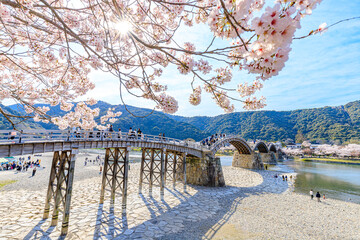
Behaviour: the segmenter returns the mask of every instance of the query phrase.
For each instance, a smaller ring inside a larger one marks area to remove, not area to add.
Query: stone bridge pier
[[[261,157],[261,161],[265,164],[276,164],[277,162],[275,153],[271,152],[267,153],[259,153]]]
[[[210,152],[204,152],[202,158],[192,157],[187,157],[186,163],[188,168],[186,169],[187,175],[187,183],[196,185],[216,187],[221,187],[225,185],[225,182],[221,165],[220,158],[212,157]]]
[[[251,154],[241,154],[237,151],[235,151],[234,154],[232,164],[233,167],[238,167],[252,169],[263,169],[264,167],[261,156],[261,153],[252,152]]]
[[[284,153],[280,151],[278,151],[275,153],[276,159],[281,160],[285,159],[284,158]]]

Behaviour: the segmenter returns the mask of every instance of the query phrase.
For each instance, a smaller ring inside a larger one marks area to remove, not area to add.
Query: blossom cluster
[[[244,97],[248,96],[253,95],[256,91],[261,89],[263,85],[259,80],[255,80],[252,84],[248,86],[248,83],[246,82],[238,85],[237,91],[239,92],[240,96],[240,97]]]
[[[106,115],[101,116],[100,120],[101,124],[105,125],[104,124],[108,121],[111,123],[113,123],[117,120],[117,116],[118,117],[123,113],[121,112],[112,112],[116,109],[114,108],[109,108],[107,111]]]
[[[250,110],[265,107],[265,99],[250,98],[263,87],[262,81],[277,75],[284,67],[289,55],[293,38],[302,18],[311,13],[322,0],[278,0],[273,4],[265,4],[265,0],[204,0],[200,1],[180,0],[156,1],[141,0],[137,1],[106,1],[80,0],[75,2],[70,0],[56,1],[46,4],[39,4],[37,0],[10,0],[0,2],[0,22],[1,28],[0,43],[0,102],[11,99],[21,104],[28,115],[33,116],[36,121],[52,121],[62,129],[71,126],[80,126],[85,129],[100,128],[108,121],[112,122],[120,115],[116,113],[106,113],[101,124],[96,123],[95,118],[99,115],[99,111],[86,106],[96,104],[95,99],[73,105],[77,98],[85,95],[95,87],[88,74],[93,70],[108,72],[119,79],[121,86],[131,93],[153,101],[157,104],[157,108],[168,113],[175,113],[178,109],[178,103],[175,98],[167,94],[168,87],[159,80],[164,69],[170,65],[176,66],[181,74],[193,76],[193,82],[204,83],[192,91],[189,101],[194,105],[200,104],[202,90],[211,95],[212,99],[226,112],[234,111],[233,98],[225,86],[233,80],[233,70],[243,70],[255,77],[252,83],[238,83],[238,93],[244,104],[244,108]],[[187,28],[200,23],[206,23],[214,35],[208,47],[204,49],[187,40],[182,43],[175,42],[174,37],[184,21]],[[42,103],[58,106],[68,113],[61,117],[49,117],[46,109],[35,108],[34,103]],[[222,41],[223,46],[217,49],[218,44],[212,44],[218,39],[226,39],[232,42],[228,45]],[[310,34],[323,33],[327,28],[323,23]],[[220,65],[214,69],[213,64]]]
[[[307,141],[306,141],[302,144],[303,148],[301,149],[297,149],[287,148],[283,149],[284,152],[289,155],[304,155],[305,151],[310,148],[310,149],[311,150],[306,152],[309,153],[313,155],[322,156],[346,157],[360,157],[360,144],[336,145],[324,144],[318,145],[314,148],[311,143]]]
[[[315,149],[314,154],[319,155],[337,156],[344,157],[360,157],[360,145],[358,144],[350,144],[343,146],[334,145],[322,144],[324,145],[320,145]]]
[[[265,100],[266,102],[265,96],[264,98],[263,96],[258,99],[255,97],[250,97],[245,100],[244,105],[244,109],[247,110],[254,110],[262,108],[266,106]]]
[[[201,100],[201,88],[199,85],[197,88],[193,89],[193,93],[190,95],[189,100],[190,103],[195,106],[200,104]]]
[[[162,93],[156,97],[158,102],[157,108],[161,110],[166,113],[172,114],[176,112],[178,109],[178,103],[175,99],[174,97],[164,94],[166,93]]]

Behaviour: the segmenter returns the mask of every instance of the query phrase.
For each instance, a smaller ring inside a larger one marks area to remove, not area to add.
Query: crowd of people
[[[14,161],[1,164],[0,166],[0,170],[4,171],[7,170],[15,170],[18,172],[26,172],[30,169],[28,168],[32,169],[32,176],[36,175],[37,167],[40,167],[41,161],[41,159],[39,159],[33,160],[30,155],[28,158],[22,157],[19,158],[18,161]]]
[[[86,158],[85,158],[84,162],[84,166],[91,165],[89,164],[96,165],[100,166],[99,173],[100,174],[102,173],[102,169],[103,169],[104,162],[101,158],[99,154],[98,156],[95,156],[97,157],[93,160]]]
[[[94,160],[89,159],[86,157],[84,161],[84,166],[86,166],[90,164],[95,165],[103,165],[104,163],[99,154]]]
[[[201,143],[204,146],[210,146],[219,140],[225,138],[226,136],[226,134],[216,134],[218,133],[214,134],[202,140]]]

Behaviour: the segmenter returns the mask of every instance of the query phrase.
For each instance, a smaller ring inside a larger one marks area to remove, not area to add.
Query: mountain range
[[[360,101],[351,102],[341,106],[285,111],[256,111],[238,112],[210,117],[206,116],[186,117],[166,114],[148,109],[130,106],[126,106],[131,113],[128,112],[123,105],[113,105],[100,101],[92,107],[100,107],[100,115],[104,115],[109,107],[115,108],[115,111],[119,111],[123,112],[118,121],[113,124],[116,131],[120,127],[124,133],[131,127],[136,129],[140,128],[145,134],[157,135],[163,132],[166,136],[181,139],[192,138],[198,141],[212,134],[216,133],[237,134],[248,140],[260,139],[266,141],[283,141],[291,139],[300,142],[305,139],[315,142],[324,142],[335,141],[339,143],[360,142]],[[54,129],[58,129],[54,124],[37,123],[30,120],[20,123],[19,128]],[[16,105],[2,106],[3,110],[16,114],[25,115],[23,108]],[[62,115],[66,112],[60,110],[59,106],[50,107],[48,114],[53,116]],[[0,129],[11,129],[11,124],[0,114]],[[147,117],[135,117],[147,115]],[[43,106],[42,103],[37,106]]]

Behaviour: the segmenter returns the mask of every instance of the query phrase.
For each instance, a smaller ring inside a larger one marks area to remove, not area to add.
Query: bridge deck
[[[187,153],[198,157],[202,157],[202,151],[208,150],[208,147],[200,145],[199,143],[192,142],[188,142],[172,138],[166,138],[158,136],[149,135],[133,136],[126,133],[95,131],[80,131],[75,133],[67,131],[52,130],[40,131],[31,131],[26,132],[8,131],[0,130],[0,157],[6,157],[32,154],[49,152],[70,150],[75,148],[80,149],[102,148],[125,147],[158,148]]]

